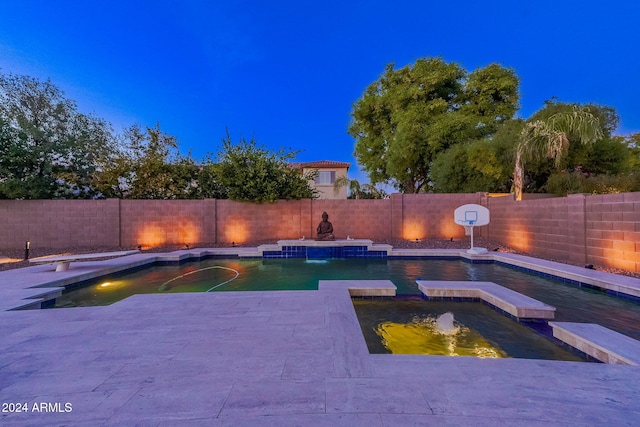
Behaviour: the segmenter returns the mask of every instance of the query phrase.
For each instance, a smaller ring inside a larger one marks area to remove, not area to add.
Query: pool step
[[[323,291],[332,290],[347,289],[351,297],[395,297],[397,288],[390,280],[320,280],[318,283],[318,289]]]
[[[526,319],[553,319],[555,314],[555,308],[542,302],[504,287],[492,282],[462,281],[434,281],[416,280],[419,290],[430,299],[480,299],[521,320]]]
[[[556,338],[604,363],[629,365],[636,366],[640,365],[640,342],[634,339],[609,329],[597,324],[589,323],[559,322],[548,322],[553,330],[553,334]]]

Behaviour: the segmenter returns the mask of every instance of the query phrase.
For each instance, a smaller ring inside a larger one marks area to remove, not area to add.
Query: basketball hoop
[[[490,216],[489,210],[483,206],[475,204],[467,204],[454,209],[454,222],[459,225],[464,227],[466,236],[470,236],[470,240],[471,248],[466,252],[476,254],[486,253],[488,251],[484,248],[474,248],[474,226],[485,226],[489,224]]]

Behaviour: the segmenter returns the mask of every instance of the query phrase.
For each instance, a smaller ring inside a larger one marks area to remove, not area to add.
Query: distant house
[[[347,185],[341,186],[337,191],[334,187],[335,181],[341,177],[346,178],[350,163],[337,161],[321,160],[322,161],[302,162],[292,162],[291,166],[299,169],[304,173],[311,171],[318,171],[315,181],[310,181],[310,185],[318,191],[320,199],[347,199]]]

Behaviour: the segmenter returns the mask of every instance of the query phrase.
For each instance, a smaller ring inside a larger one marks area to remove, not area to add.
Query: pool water
[[[468,356],[484,358],[518,358],[575,361],[587,361],[584,357],[556,344],[542,335],[534,332],[528,327],[505,316],[478,302],[454,302],[411,300],[389,301],[370,301],[354,300],[354,305],[369,352],[375,354],[420,354],[454,356]],[[448,312],[454,316],[454,328],[449,330],[438,327],[438,317]]]
[[[415,282],[419,278],[426,280],[461,280],[490,281],[556,307],[556,321],[595,323],[640,340],[640,302],[613,296],[598,290],[578,287],[561,281],[538,276],[497,264],[473,264],[459,260],[403,259],[332,259],[324,263],[318,262],[308,263],[303,259],[210,259],[203,261],[171,266],[155,266],[124,275],[97,280],[81,287],[64,292],[53,307],[66,307],[108,305],[134,294],[185,292],[204,292],[215,287],[214,292],[233,291],[317,290],[318,280],[391,280],[397,287],[398,295],[421,295]]]

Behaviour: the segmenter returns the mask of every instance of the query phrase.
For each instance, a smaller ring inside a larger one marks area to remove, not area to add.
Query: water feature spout
[[[438,331],[443,334],[447,335],[451,335],[457,333],[457,329],[454,325],[454,316],[451,312],[447,312],[437,317],[436,326]]]

